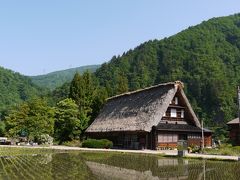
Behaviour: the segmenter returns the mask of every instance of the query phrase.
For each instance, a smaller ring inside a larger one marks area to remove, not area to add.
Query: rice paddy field
[[[36,149],[14,148],[0,147],[0,179],[51,179],[125,179],[129,180],[134,179],[160,179],[164,180],[169,179],[188,179],[193,180],[210,179],[225,180],[240,179],[240,162],[215,161],[171,158],[169,158],[152,155],[104,152],[99,153],[95,152],[68,151],[58,150]]]

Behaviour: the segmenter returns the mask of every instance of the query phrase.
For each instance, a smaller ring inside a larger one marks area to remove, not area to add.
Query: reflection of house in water
[[[173,159],[167,158],[169,159],[158,159],[158,167],[168,167],[166,166],[174,167],[178,167],[176,170],[176,175],[175,173],[176,177],[176,178],[181,179],[188,179],[188,173],[189,175],[188,167],[189,161],[185,159]],[[181,168],[181,175],[179,176],[177,176],[179,173],[179,168],[180,166]],[[171,169],[173,170],[172,175],[174,172],[174,168]],[[173,178],[172,176],[171,179]]]
[[[173,166],[184,165],[188,165],[189,161],[185,159],[171,159],[167,158],[169,159],[158,159],[158,167],[165,166]]]
[[[128,169],[109,165],[95,162],[87,161],[86,162],[87,166],[89,167],[93,174],[100,178],[105,179],[131,179],[135,180],[148,179],[158,180],[165,179],[163,180],[172,179],[188,179],[188,175],[187,166],[183,170],[182,175],[179,175],[179,172],[175,174],[174,178],[172,174],[164,171],[161,176],[157,175],[159,176],[154,175],[152,171],[150,170],[143,171],[143,172],[131,169]],[[170,166],[177,165],[179,160],[175,159],[168,159],[170,160],[164,159],[158,160],[159,166],[167,166],[166,163]],[[187,160],[183,161],[187,164],[188,162]]]
[[[160,178],[156,177],[153,176],[151,171],[146,171],[142,172],[134,170],[117,167],[99,163],[87,161],[86,163],[88,167],[89,167],[93,174],[99,177],[109,179],[129,179],[130,180],[135,179],[133,180],[137,179],[141,180],[142,179],[158,179]]]
[[[53,158],[51,153],[48,154],[40,155],[39,156],[39,163],[42,164],[47,164],[51,162],[52,162]]]

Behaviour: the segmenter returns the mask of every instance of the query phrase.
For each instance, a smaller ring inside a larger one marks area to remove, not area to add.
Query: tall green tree
[[[89,120],[91,119],[92,109],[93,100],[95,88],[92,77],[92,75],[89,71],[85,71],[82,76],[80,74],[76,73],[71,83],[70,88],[70,92],[69,97],[75,101],[78,106],[79,110],[79,118],[81,122],[82,128],[82,129],[86,129],[88,126]]]
[[[77,72],[74,76],[73,80],[71,81],[70,88],[69,98],[73,99],[79,107],[83,104],[82,100],[84,96],[84,92],[85,94],[83,87],[83,83],[84,83],[80,74]]]
[[[85,71],[82,76],[78,73],[76,73],[70,85],[70,92],[69,97],[73,99],[75,101],[79,108],[80,112],[82,111],[88,114],[91,113],[91,109],[90,107],[92,103],[93,97],[94,88],[92,79],[91,75],[92,76],[89,71]]]
[[[105,103],[107,98],[108,98],[108,94],[106,88],[102,87],[98,87],[94,92],[94,96],[92,105],[91,106],[91,107],[93,110],[91,114],[91,118],[89,124],[88,122],[89,126],[92,122],[97,116]]]
[[[7,133],[8,136],[13,137],[17,137],[22,135],[26,135],[29,141],[30,140],[36,140],[40,135],[44,134],[48,134],[52,136],[54,132],[54,114],[55,112],[53,108],[49,107],[46,101],[40,98],[36,98],[34,99],[23,103],[19,105],[10,112],[5,118]]]
[[[82,85],[83,89],[82,87],[84,93],[83,93],[84,95],[82,99],[83,100],[83,104],[80,105],[80,111],[82,110],[88,115],[90,115],[92,113],[92,109],[91,106],[93,102],[93,100],[95,88],[93,81],[92,75],[89,71],[85,71],[82,76],[83,84],[82,82],[83,87]]]
[[[60,141],[60,144],[65,141],[70,141],[74,139],[79,139],[81,133],[85,126],[81,120],[79,118],[79,110],[77,104],[72,99],[68,98],[59,102],[56,107],[55,122],[55,135],[56,139]]]

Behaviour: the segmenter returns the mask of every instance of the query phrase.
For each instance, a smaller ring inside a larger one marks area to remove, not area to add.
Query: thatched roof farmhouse
[[[201,126],[198,119],[191,106],[183,90],[184,86],[182,82],[177,81],[157,85],[132,92],[126,93],[109,98],[99,115],[86,131],[88,136],[96,138],[107,138],[113,141],[115,145],[125,148],[147,148],[156,149],[162,146],[176,146],[178,141],[182,139],[194,139],[190,142],[200,145]]]

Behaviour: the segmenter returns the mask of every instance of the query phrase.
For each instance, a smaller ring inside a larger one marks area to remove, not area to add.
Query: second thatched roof
[[[238,124],[240,123],[239,118],[236,118],[232,120],[227,123],[227,125]]]

